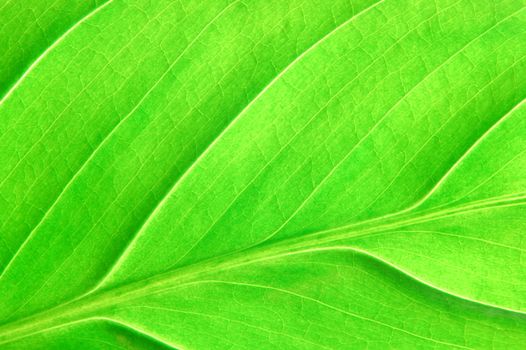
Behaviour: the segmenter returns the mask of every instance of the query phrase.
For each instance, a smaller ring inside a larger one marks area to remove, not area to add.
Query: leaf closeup
[[[522,349],[526,341],[526,0],[211,0],[56,0],[0,0],[0,349]]]

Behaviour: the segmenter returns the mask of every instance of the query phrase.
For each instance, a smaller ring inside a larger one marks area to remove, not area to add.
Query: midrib
[[[284,253],[297,251],[314,247],[321,247],[339,241],[346,240],[346,245],[352,239],[407,226],[477,211],[487,210],[499,207],[519,206],[526,204],[526,195],[516,196],[510,195],[502,197],[497,197],[439,210],[417,211],[409,212],[405,210],[395,213],[353,224],[322,231],[314,232],[301,237],[293,237],[267,244],[254,246],[240,251],[223,255],[189,265],[176,268],[171,271],[149,278],[90,294],[86,294],[76,299],[28,317],[0,326],[0,345],[54,328],[65,326],[69,323],[99,315],[104,316],[103,312],[108,307],[171,289],[183,287],[189,282],[199,280],[200,276],[255,263],[262,260],[268,260],[281,257]]]

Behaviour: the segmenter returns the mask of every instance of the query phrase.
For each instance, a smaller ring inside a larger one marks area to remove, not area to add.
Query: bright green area
[[[11,18],[0,29],[0,42],[8,48],[0,53],[0,202],[0,349],[418,349],[422,348],[521,349],[526,343],[526,0],[421,0],[212,0],[118,0],[85,2],[4,0],[0,5],[0,19]],[[37,14],[16,22],[14,12]]]

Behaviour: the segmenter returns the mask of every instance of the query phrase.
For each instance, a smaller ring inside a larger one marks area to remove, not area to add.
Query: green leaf
[[[526,341],[526,0],[409,0],[188,0],[24,1],[5,0],[0,5],[0,121],[0,348],[5,349],[295,349],[404,348],[521,349]]]
[[[44,57],[46,52],[52,50],[61,40],[65,36],[75,30],[77,26],[86,20],[104,7],[104,0],[70,1],[65,0],[49,1],[28,0],[20,1],[5,0],[0,3],[0,45],[0,94],[7,95],[7,89],[15,90],[17,82],[21,81],[23,75],[27,75],[36,64]]]

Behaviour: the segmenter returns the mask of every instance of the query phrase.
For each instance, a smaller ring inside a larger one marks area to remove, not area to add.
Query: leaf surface
[[[0,345],[6,349],[128,348],[147,349],[195,349],[520,348],[526,340],[526,265],[524,261],[526,222],[526,1],[509,0],[478,2],[463,0],[448,1],[390,0],[280,1],[112,0],[74,5],[27,3],[27,11],[56,11],[64,16],[47,35],[21,41],[0,58],[12,73],[0,85],[5,93],[0,104]],[[14,34],[5,25],[0,36],[7,43]],[[27,63],[12,63],[17,54]]]

